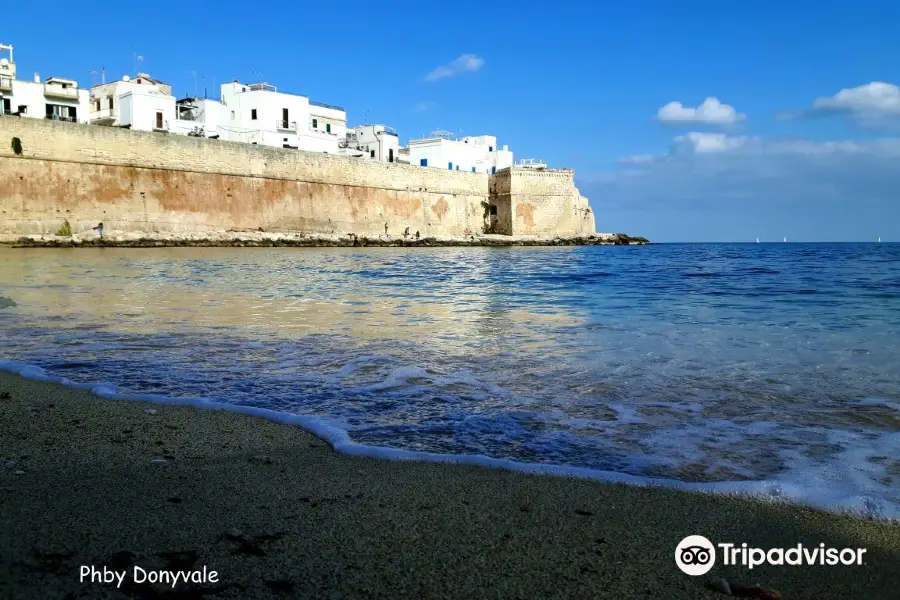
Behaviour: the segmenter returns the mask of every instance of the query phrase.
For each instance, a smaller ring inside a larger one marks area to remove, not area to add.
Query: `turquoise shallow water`
[[[363,445],[589,468],[599,472],[704,484],[719,491],[744,491],[873,515],[900,516],[900,244],[792,244],[632,246],[626,247],[475,249],[105,249],[0,251],[0,295],[15,302],[0,309],[4,367],[15,370],[29,363],[76,382],[109,383],[122,391],[174,397],[200,397],[314,417]]]

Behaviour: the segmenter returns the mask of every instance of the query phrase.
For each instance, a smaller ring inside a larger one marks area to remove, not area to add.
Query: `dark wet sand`
[[[785,599],[900,599],[900,527],[780,505],[704,495],[435,464],[386,462],[338,455],[318,439],[296,428],[224,412],[98,399],[85,393],[0,373],[0,420],[0,456],[17,463],[0,469],[0,598],[452,598],[456,599],[639,598],[727,598],[702,586],[708,580],[718,576],[761,584],[780,591]],[[868,548],[862,567],[759,567],[753,570],[718,564],[709,575],[695,578],[682,574],[673,563],[676,544],[690,533],[765,548],[796,545]],[[178,569],[206,567],[219,573],[219,583],[177,586],[174,590],[143,584],[122,587],[79,581],[79,566],[158,569],[168,564]],[[167,455],[167,465],[149,464]]]

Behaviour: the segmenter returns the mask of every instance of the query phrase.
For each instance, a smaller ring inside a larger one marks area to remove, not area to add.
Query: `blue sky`
[[[403,141],[439,128],[465,135],[494,134],[521,158],[541,158],[553,166],[574,168],[580,191],[592,201],[599,231],[623,231],[661,241],[746,241],[754,238],[824,241],[900,240],[900,101],[897,33],[900,5],[888,2],[773,2],[520,2],[507,6],[460,0],[453,3],[245,3],[223,0],[212,5],[180,4],[159,5],[123,4],[80,10],[67,3],[18,3],[8,6],[1,42],[15,44],[20,77],[61,75],[91,85],[91,73],[105,67],[108,80],[133,71],[135,53],[143,57],[138,68],[173,85],[176,95],[193,95],[195,88],[216,97],[220,82],[265,80],[283,89],[347,108],[349,123],[382,122],[397,128]],[[709,97],[724,105],[691,113]],[[659,110],[674,101],[682,105],[662,119]],[[57,11],[65,20],[48,27],[47,17]]]

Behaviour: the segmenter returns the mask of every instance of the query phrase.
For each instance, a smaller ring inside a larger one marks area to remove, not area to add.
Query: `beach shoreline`
[[[119,233],[109,230],[102,238],[96,233],[66,236],[42,234],[23,235],[13,234],[0,234],[0,246],[8,246],[16,248],[59,247],[151,247],[409,247],[515,247],[617,245],[650,245],[649,239],[618,233],[603,233],[567,236],[512,236],[493,234],[475,234],[468,236],[429,236],[416,239],[414,233],[406,237],[399,235],[381,235],[377,236],[346,234],[325,234],[294,232],[231,231],[223,232],[205,232],[178,234]]]
[[[226,411],[98,398],[88,392],[0,372],[0,479],[4,547],[0,552],[4,597],[163,597],[167,586],[133,582],[120,589],[108,584],[78,581],[83,565],[138,567],[148,571],[177,566],[218,571],[218,582],[178,584],[185,597],[250,598],[305,597],[444,598],[725,598],[703,586],[713,577],[764,584],[790,598],[891,598],[900,584],[900,527],[782,504],[722,496],[417,461],[388,461],[338,454],[318,438],[298,428]],[[715,566],[707,576],[691,577],[676,569],[673,550],[683,537],[696,534],[713,540],[769,548],[798,545],[867,548],[862,566]]]

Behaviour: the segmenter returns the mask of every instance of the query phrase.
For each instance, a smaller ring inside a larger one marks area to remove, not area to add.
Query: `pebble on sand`
[[[5,467],[9,469],[13,468],[17,465],[16,461],[10,460],[9,460],[5,462]]]
[[[145,407],[144,412],[148,414],[153,415],[157,414],[158,411],[156,409],[150,408],[146,408]]]
[[[164,459],[153,459],[155,460],[151,460],[151,464],[156,465],[164,465],[168,464],[168,461]]]
[[[25,473],[25,471],[21,470],[17,470],[13,473],[16,475],[24,475]]]

